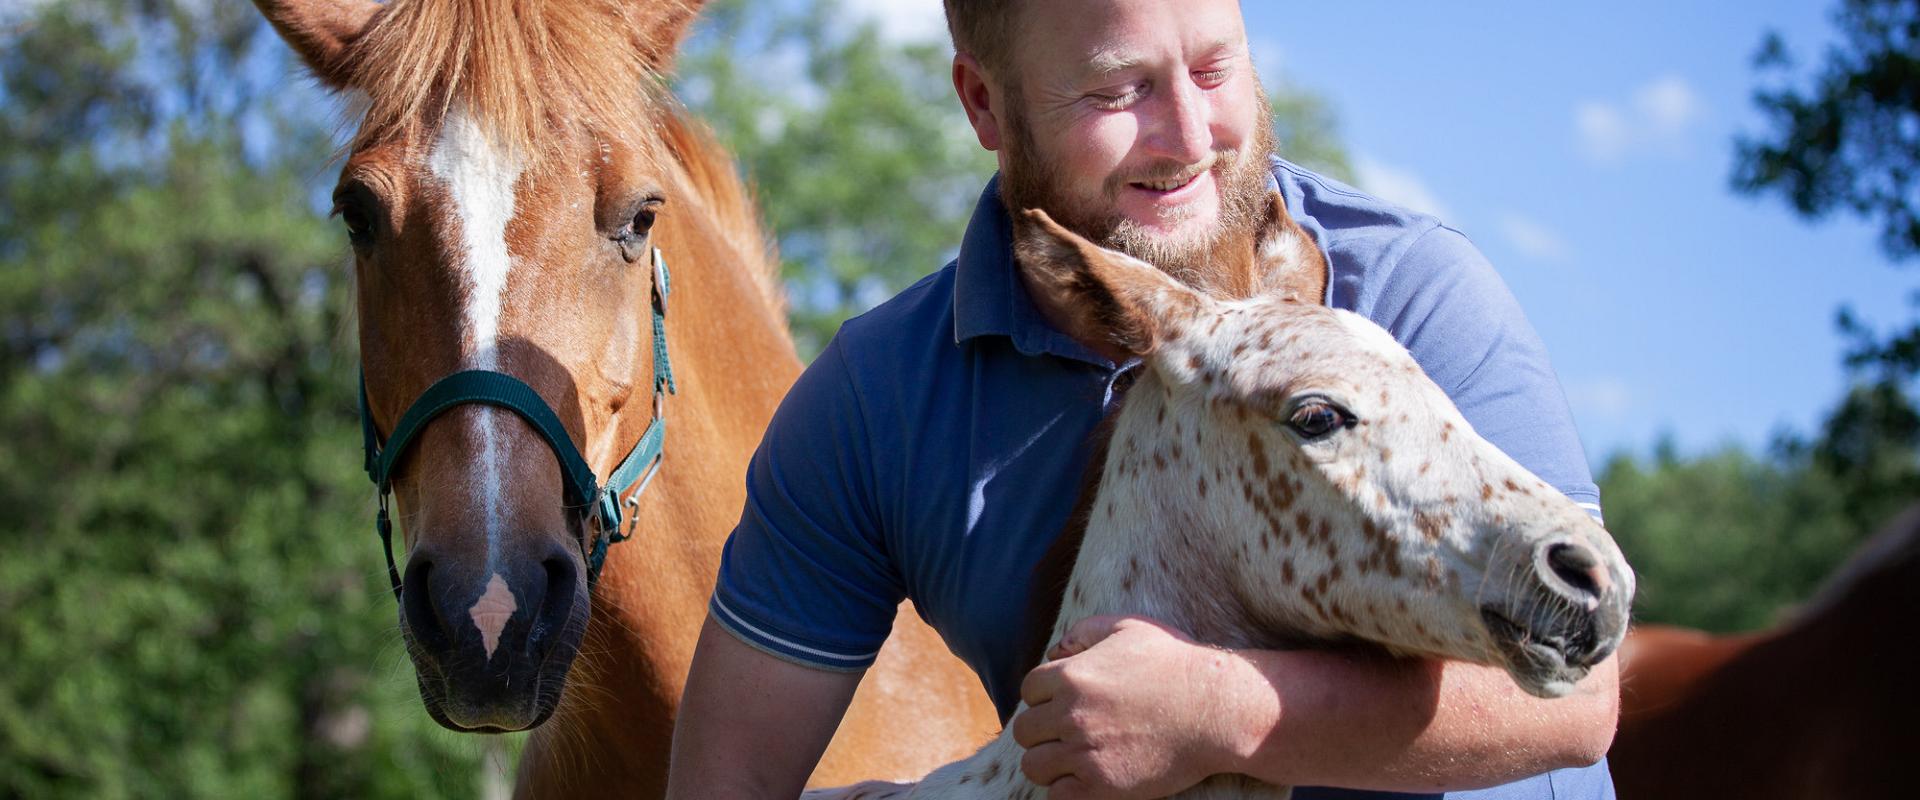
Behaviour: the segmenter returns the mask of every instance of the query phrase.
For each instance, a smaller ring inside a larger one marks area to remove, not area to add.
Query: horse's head
[[[432,383],[453,373],[474,369],[501,373],[523,382],[554,415],[559,433],[602,481],[647,429],[655,407],[652,307],[654,247],[673,253],[672,205],[686,169],[663,143],[665,96],[655,76],[692,17],[698,2],[590,2],[568,5],[511,0],[399,0],[383,6],[361,0],[256,0],[268,19],[324,84],[350,97],[365,113],[334,190],[335,209],[352,248],[366,405],[376,438],[386,438]],[[588,619],[588,552],[599,534],[592,499],[570,497],[557,450],[527,419],[504,406],[465,402],[431,418],[393,464],[391,483],[404,544],[400,618],[427,708],[439,723],[455,730],[506,731],[536,726],[555,710]]]
[[[1107,476],[1134,483],[1138,507],[1115,512],[1160,521],[1181,539],[1181,557],[1206,563],[1202,573],[1231,576],[1211,602],[1241,630],[1271,631],[1278,641],[1362,639],[1397,650],[1503,665],[1522,688],[1541,696],[1561,695],[1617,646],[1624,631],[1634,578],[1608,533],[1584,511],[1475,434],[1458,410],[1388,333],[1358,315],[1320,306],[1326,271],[1324,258],[1274,194],[1259,244],[1264,288],[1253,298],[1223,299],[1197,293],[1144,262],[1099,247],[1053,223],[1043,212],[1027,212],[1020,247],[1024,280],[1065,312],[1064,323],[1083,339],[1101,337],[1145,358],[1152,373],[1132,389],[1111,446]]]

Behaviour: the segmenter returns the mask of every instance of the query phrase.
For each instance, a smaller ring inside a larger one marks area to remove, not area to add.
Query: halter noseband
[[[635,445],[611,472],[604,486],[598,484],[592,466],[581,456],[556,414],[531,386],[510,375],[490,370],[466,370],[436,380],[402,415],[391,438],[383,443],[373,423],[363,374],[360,387],[360,410],[365,450],[365,467],[378,492],[376,524],[396,600],[401,596],[402,582],[391,550],[392,526],[388,506],[393,470],[409,446],[432,419],[460,405],[479,404],[507,409],[519,415],[546,441],[559,462],[567,505],[573,508],[590,508],[592,544],[580,547],[588,569],[589,587],[596,585],[609,545],[631,538],[633,519],[623,528],[623,506],[633,508],[662,462],[664,435],[664,396],[676,391],[665,339],[664,317],[671,280],[659,248],[652,249],[652,305],[654,389],[653,417]]]

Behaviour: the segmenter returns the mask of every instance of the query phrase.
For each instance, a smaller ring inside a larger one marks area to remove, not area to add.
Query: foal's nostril
[[[1560,542],[1549,545],[1545,553],[1547,564],[1558,579],[1583,596],[1579,598],[1592,606],[1611,586],[1604,566],[1598,556],[1591,548],[1568,542]]]

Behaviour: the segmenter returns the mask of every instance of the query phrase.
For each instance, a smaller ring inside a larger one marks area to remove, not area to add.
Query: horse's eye
[[[350,205],[339,208],[339,215],[347,230],[350,239],[355,245],[363,244],[371,240],[372,234],[372,223],[370,217],[356,205]]]
[[[1310,399],[1301,403],[1294,409],[1287,422],[1288,426],[1306,440],[1316,440],[1342,429],[1350,428],[1357,424],[1357,419],[1343,409],[1324,399]]]
[[[648,239],[658,211],[665,203],[664,199],[650,198],[645,200],[629,221],[614,234],[613,239],[620,246],[624,259],[630,263],[636,262],[648,253]]]
[[[337,189],[334,195],[333,215],[339,216],[347,231],[350,242],[357,248],[369,246],[373,241],[376,230],[376,217],[372,210],[378,207],[378,202],[364,184],[350,182]]]

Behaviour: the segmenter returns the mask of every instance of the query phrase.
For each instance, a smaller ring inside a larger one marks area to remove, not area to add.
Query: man
[[[675,795],[792,797],[812,768],[904,594],[979,674],[1005,716],[1024,698],[1032,707],[1011,723],[1027,754],[1021,768],[1054,797],[1160,797],[1223,771],[1249,774],[1275,783],[1479,797],[1611,797],[1603,757],[1617,716],[1617,676],[1609,660],[1571,697],[1546,702],[1521,694],[1497,668],[1314,652],[1224,651],[1197,645],[1148,619],[1094,619],[1077,626],[1056,658],[1027,674],[1017,650],[1031,571],[1064,523],[1089,453],[1084,440],[1129,384],[1131,366],[1102,344],[1065,338],[1015,278],[1007,208],[1042,207],[1069,227],[1202,285],[1210,262],[1249,258],[1261,198],[1274,185],[1331,261],[1330,303],[1365,314],[1396,334],[1488,440],[1597,513],[1597,495],[1544,349],[1486,262],[1459,233],[1277,160],[1236,0],[946,0],[956,47],[953,82],[981,144],[999,155],[1001,174],[982,196],[956,262],[846,326],[797,383],[771,426],[750,471],[748,506],[729,546],[687,688],[675,744]],[[1299,798],[1365,795],[1303,789]]]

